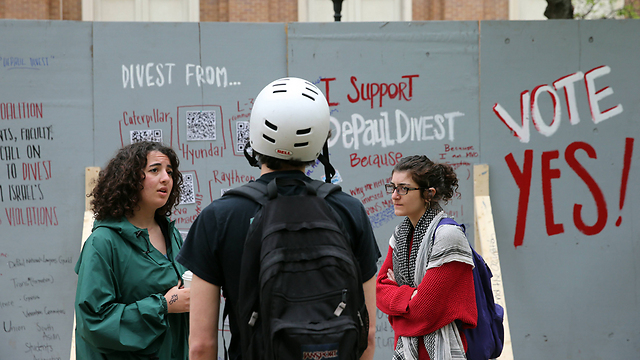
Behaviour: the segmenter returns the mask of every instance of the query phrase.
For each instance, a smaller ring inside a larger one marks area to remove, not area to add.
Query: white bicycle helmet
[[[326,99],[321,91],[313,84],[301,78],[288,77],[276,80],[267,85],[258,95],[255,99],[250,119],[250,142],[251,148],[263,155],[285,160],[312,161],[318,157],[327,139],[330,128],[330,110]]]

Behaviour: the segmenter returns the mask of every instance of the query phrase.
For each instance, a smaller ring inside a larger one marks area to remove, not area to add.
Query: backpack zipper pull
[[[248,323],[250,326],[254,326],[258,318],[258,314],[257,312],[253,312],[250,319]]]
[[[338,317],[339,316],[341,315],[347,304],[346,305],[347,299],[347,289],[343,289],[342,294],[342,300],[338,305],[334,312],[334,315]]]

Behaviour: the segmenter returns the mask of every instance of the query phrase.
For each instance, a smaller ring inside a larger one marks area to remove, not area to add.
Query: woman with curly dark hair
[[[395,344],[394,360],[434,360],[465,359],[466,340],[459,327],[476,327],[477,313],[472,270],[474,265],[470,246],[463,230],[458,226],[451,224],[439,224],[441,220],[447,217],[441,206],[453,197],[458,187],[458,179],[451,165],[435,163],[425,156],[410,156],[401,159],[392,171],[392,182],[385,185],[387,193],[391,195],[396,216],[405,216],[402,223],[398,225],[390,239],[388,254],[378,274],[376,287],[378,308],[386,314],[394,330]]]
[[[179,199],[182,176],[178,169],[179,161],[174,151],[170,148],[154,142],[141,142],[122,147],[100,173],[97,183],[91,194],[94,198],[91,203],[96,219],[90,236],[85,243],[75,270],[78,275],[76,299],[76,358],[84,360],[99,359],[141,359],[188,360],[188,314],[190,302],[190,289],[181,286],[181,275],[187,269],[174,260],[182,245],[182,237],[168,217]]]

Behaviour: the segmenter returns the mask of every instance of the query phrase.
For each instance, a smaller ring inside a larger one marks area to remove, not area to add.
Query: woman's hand
[[[394,273],[392,269],[391,268],[387,270],[387,278],[392,281],[397,283],[395,279]]]
[[[387,270],[387,278],[392,281],[397,283],[395,279],[394,273],[392,269],[391,268]],[[414,299],[413,298],[417,293],[417,288],[412,294],[410,299]]]
[[[168,313],[182,313],[189,312],[190,308],[190,288],[179,288],[180,284],[171,288],[164,296],[167,302]]]

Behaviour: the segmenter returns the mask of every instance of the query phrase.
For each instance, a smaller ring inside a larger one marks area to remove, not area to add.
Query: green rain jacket
[[[85,243],[75,269],[78,279],[75,307],[77,320],[76,331],[76,356],[77,360],[136,359],[182,360],[188,359],[188,313],[167,314],[167,304],[164,294],[172,287],[177,285],[186,268],[174,260],[182,245],[182,237],[172,222],[168,224],[169,238],[166,257],[151,245],[147,230],[135,227],[125,218],[118,220],[95,221],[91,235]]]

